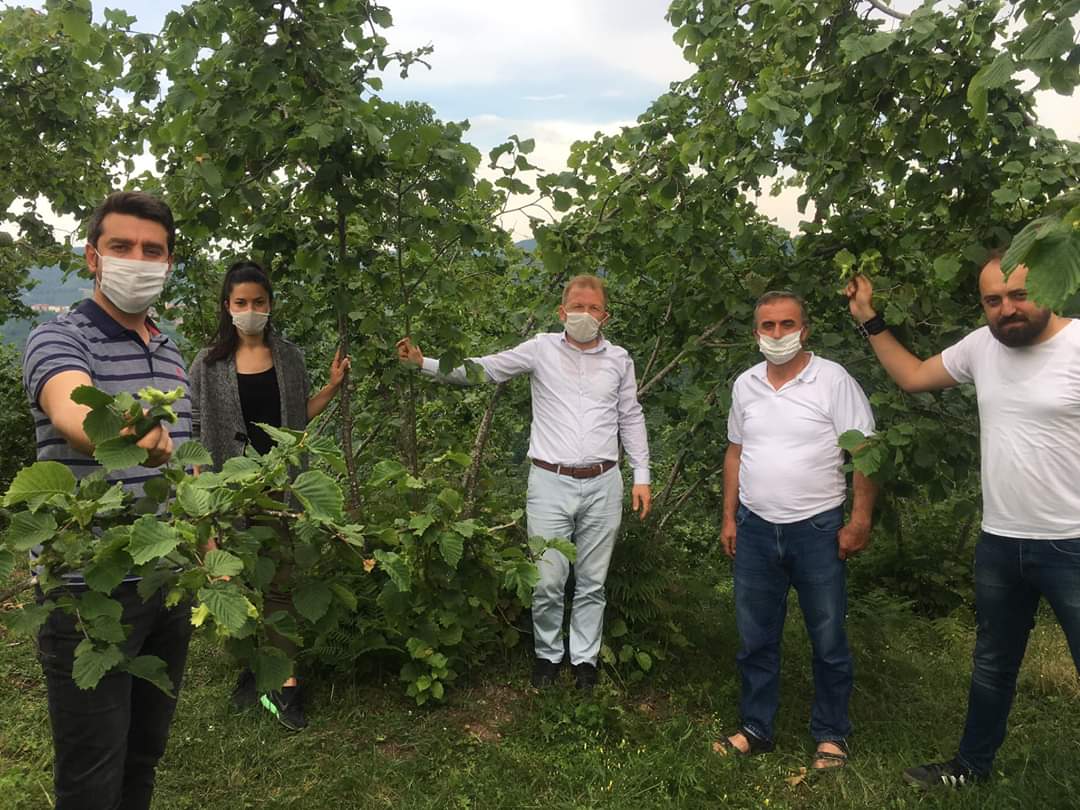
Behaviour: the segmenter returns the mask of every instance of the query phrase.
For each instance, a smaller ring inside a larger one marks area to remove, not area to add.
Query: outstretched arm
[[[511,349],[486,356],[468,359],[482,367],[488,382],[500,383],[522,374],[532,372],[535,354],[535,344],[532,339]],[[409,337],[403,337],[396,345],[398,359],[403,363],[418,366],[424,374],[443,382],[461,385],[468,385],[473,383],[466,366],[460,366],[445,375],[439,371],[439,361],[435,358],[425,358],[419,347],[413,344]]]
[[[907,350],[889,331],[885,330],[869,337],[869,343],[886,371],[903,390],[912,393],[936,390],[957,385],[957,381],[946,370],[940,354],[923,361]],[[866,277],[861,275],[852,279],[844,290],[849,300],[849,308],[857,323],[862,324],[874,318],[877,314],[872,305],[872,285]]]
[[[345,374],[352,364],[348,356],[342,356],[339,348],[331,364],[328,383],[308,400],[306,409],[308,422],[313,419],[324,411],[327,406],[337,393],[343,383]]]

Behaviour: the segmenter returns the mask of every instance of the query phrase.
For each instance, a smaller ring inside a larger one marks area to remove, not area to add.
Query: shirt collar
[[[76,311],[88,318],[97,328],[109,338],[115,338],[125,334],[136,334],[112,318],[93,298],[86,298],[76,306]],[[151,341],[163,334],[148,316],[146,324]]]
[[[784,385],[789,385],[796,381],[809,383],[814,381],[818,373],[820,364],[817,361],[816,355],[812,352],[808,352],[810,359],[806,366],[790,381]],[[767,361],[763,361],[750,369],[750,374],[754,377],[768,383],[767,374]]]
[[[571,350],[586,354],[592,354],[604,351],[610,345],[604,336],[601,333],[599,342],[596,346],[589,349],[580,349],[570,344],[567,338],[565,330],[560,335],[562,345]]]

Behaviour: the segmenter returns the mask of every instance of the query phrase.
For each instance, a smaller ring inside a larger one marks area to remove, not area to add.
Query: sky
[[[673,82],[687,77],[693,71],[672,40],[673,28],[664,18],[669,0],[386,0],[395,22],[385,33],[393,50],[433,45],[430,70],[418,65],[403,82],[393,73],[386,77],[385,98],[427,102],[443,120],[470,121],[469,140],[484,152],[514,134],[537,141],[531,161],[546,171],[562,171],[571,144],[599,132],[611,133],[632,122]],[[1037,111],[1042,123],[1055,129],[1059,136],[1080,141],[1080,121],[1074,100],[1049,92],[1038,94]],[[136,30],[158,31],[168,11],[181,6],[180,0],[112,0],[94,3],[97,15],[106,6],[123,8],[137,17]],[[795,231],[800,217],[794,205],[799,190],[790,189],[777,198],[764,195],[757,204],[784,227]],[[529,236],[524,215],[503,223],[520,239]],[[917,6],[915,0],[894,0],[893,7],[906,12]]]

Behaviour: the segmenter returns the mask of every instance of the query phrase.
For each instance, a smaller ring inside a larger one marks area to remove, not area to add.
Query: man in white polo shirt
[[[847,603],[845,560],[868,546],[876,485],[856,471],[853,477],[854,497],[850,520],[844,525],[846,485],[838,436],[854,428],[869,436],[874,430],[874,418],[862,389],[841,366],[803,349],[809,329],[803,301],[791,292],[769,292],[755,306],[755,336],[766,360],[738,376],[733,387],[724,470],[724,513],[721,539],[726,553],[734,559],[736,616],[741,645],[737,660],[741,678],[740,729],[720,740],[728,754],[766,753],[774,748],[774,720],[779,702],[780,646],[789,589],[795,587],[813,649],[814,698],[809,729],[817,744],[813,766],[817,771],[845,765],[849,751],[845,740],[852,729],[847,710],[853,683],[853,667],[845,630]]]
[[[924,362],[897,342],[873,307],[871,282],[861,276],[849,284],[850,309],[886,371],[907,392],[929,391],[967,383],[975,384],[979,411],[983,511],[982,530],[975,553],[976,638],[965,728],[956,755],[951,760],[908,768],[904,780],[919,787],[959,787],[988,778],[996,754],[1004,740],[1018,673],[1041,598],[1048,600],[1060,623],[1080,674],[1080,364],[1080,324],[1036,305],[1026,291],[1027,267],[1018,267],[1006,280],[997,256],[983,265],[978,286],[987,324]]]
[[[617,464],[620,439],[633,469],[632,507],[643,520],[649,512],[651,500],[648,444],[643,414],[639,403],[633,362],[626,350],[605,340],[599,329],[608,320],[607,295],[601,278],[581,274],[567,281],[558,314],[566,329],[562,332],[542,333],[509,350],[471,360],[482,368],[488,381],[499,383],[525,373],[531,376],[532,416],[527,512],[528,534],[535,537],[571,539],[576,546],[575,587],[570,617],[569,656],[578,688],[589,689],[596,683],[605,601],[604,585],[623,509],[623,480]],[[564,656],[563,632],[564,596],[570,565],[566,556],[549,548],[539,562],[540,581],[534,589],[532,607],[535,657],[531,683],[539,688],[553,683]],[[407,336],[396,344],[400,361],[419,365],[425,375],[447,382],[466,385],[469,381],[465,366],[441,376],[437,358],[426,358]]]

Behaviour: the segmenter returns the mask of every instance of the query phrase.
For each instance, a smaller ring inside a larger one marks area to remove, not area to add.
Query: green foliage
[[[538,253],[525,258],[497,223],[512,194],[528,194],[533,140],[511,136],[487,155],[487,178],[476,175],[483,157],[467,142],[468,122],[443,122],[425,105],[380,98],[382,69],[410,70],[427,52],[392,52],[382,32],[392,21],[388,9],[371,3],[292,1],[287,7],[230,0],[196,0],[169,14],[159,36],[133,34],[129,17],[111,10],[95,23],[87,0],[67,0],[39,10],[0,9],[0,94],[8,113],[0,140],[0,218],[18,237],[0,247],[0,318],[12,311],[30,264],[75,265],[75,256],[47,228],[38,201],[81,219],[110,187],[128,182],[166,195],[177,216],[183,265],[170,282],[169,298],[193,347],[204,345],[214,330],[220,274],[232,251],[262,261],[275,281],[275,322],[306,349],[316,384],[335,348],[348,350],[353,365],[339,402],[304,434],[271,429],[278,446],[268,457],[241,457],[195,480],[183,468],[211,464],[204,447],[182,444],[161,484],[150,482],[141,511],[98,478],[77,484],[40,469],[12,487],[24,530],[0,552],[0,573],[14,566],[25,545],[50,533],[53,569],[82,568],[93,590],[106,594],[134,567],[195,604],[194,618],[254,662],[261,682],[270,685],[293,665],[264,643],[268,624],[299,637],[315,661],[343,670],[391,657],[418,703],[440,698],[469,663],[518,641],[514,626],[531,597],[539,552],[518,527],[529,419],[528,386],[436,392],[393,359],[393,343],[406,333],[449,368],[550,325],[566,274],[602,270],[610,285],[613,319],[604,332],[634,356],[654,452],[656,513],[643,527],[631,517],[609,580],[611,610],[603,658],[626,679],[652,674],[678,651],[684,636],[671,614],[684,555],[714,552],[727,407],[733,377],[760,358],[750,338],[753,298],[768,289],[789,288],[805,296],[812,321],[811,348],[851,368],[870,395],[880,426],[874,438],[851,437],[852,467],[884,482],[874,584],[946,610],[963,598],[958,572],[932,561],[952,544],[933,505],[971,498],[977,469],[976,406],[969,390],[910,396],[895,389],[854,332],[838,289],[856,271],[873,276],[880,310],[896,334],[921,357],[935,354],[975,324],[974,276],[987,250],[1015,238],[1005,264],[1027,263],[1034,296],[1056,306],[1080,288],[1075,199],[1080,150],[1039,125],[1019,71],[1032,71],[1041,87],[1068,94],[1077,85],[1076,0],[923,5],[887,31],[862,2],[675,0],[668,17],[695,73],[655,100],[633,126],[573,146],[567,171],[539,175],[535,190],[562,218],[534,225]],[[95,407],[87,424],[103,464],[115,470],[144,460],[135,438],[169,406],[145,415],[131,397]],[[794,238],[759,214],[753,197],[797,187],[806,220]],[[262,614],[263,596],[276,570],[292,567],[296,628]],[[111,660],[108,621],[102,620],[90,673]],[[154,172],[133,179],[133,158],[150,151]],[[0,437],[30,435],[3,422]],[[292,541],[282,556],[282,522]]]
[[[21,368],[15,353],[9,346],[0,344],[0,489],[5,489],[20,468],[34,459],[35,445],[33,420],[30,413],[22,383]]]
[[[400,676],[417,703],[442,699],[469,652],[517,640],[508,622],[522,610],[511,573],[536,579],[533,558],[552,544],[572,554],[563,541],[508,547],[474,519],[461,519],[461,495],[438,479],[421,481],[401,472],[391,476],[386,465],[372,479],[380,491],[380,506],[368,511],[375,524],[369,528],[345,517],[340,483],[321,469],[309,469],[292,478],[290,471],[314,459],[341,462],[333,442],[308,434],[274,429],[278,443],[267,455],[231,459],[221,470],[192,475],[185,465],[205,459],[205,450],[193,442],[175,454],[158,481],[147,484],[142,502],[95,474],[78,481],[64,465],[46,460],[23,468],[4,496],[4,506],[19,507],[2,539],[6,565],[35,545],[42,547],[35,561],[39,583],[51,598],[44,609],[4,614],[11,630],[33,631],[51,608],[72,613],[86,638],[76,651],[74,678],[81,688],[92,688],[106,672],[119,667],[170,691],[160,660],[144,658],[126,660],[119,649],[128,632],[120,623],[122,606],[108,595],[130,571],[141,574],[140,593],[166,589],[169,604],[191,603],[192,624],[210,629],[250,662],[260,684],[278,685],[293,665],[266,642],[269,631],[313,642],[351,626],[356,658],[370,649],[399,651],[403,660]],[[139,399],[86,387],[76,390],[77,401],[92,408],[85,421],[89,431],[110,423],[116,431],[145,432],[144,420],[168,419],[177,395],[144,388]],[[264,604],[276,566],[290,564],[292,598],[300,623],[284,614],[264,615]],[[78,597],[62,587],[61,575],[81,570],[90,591]],[[100,447],[119,438],[95,433]]]

